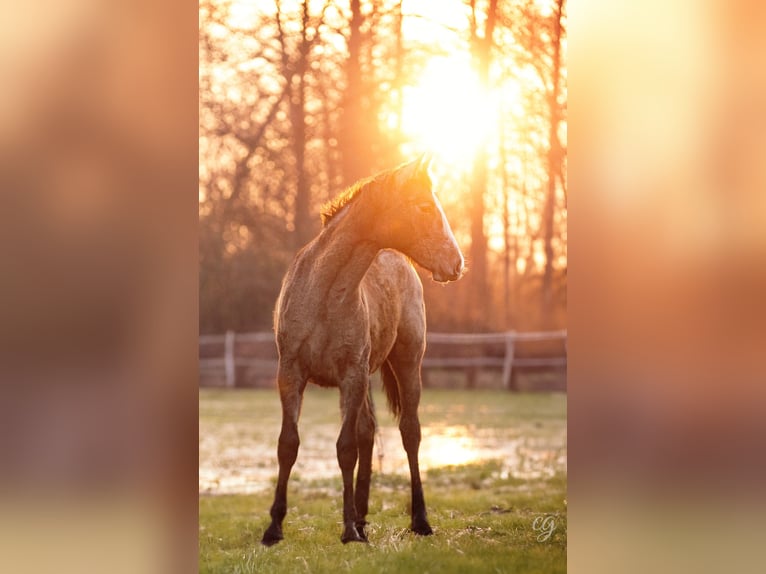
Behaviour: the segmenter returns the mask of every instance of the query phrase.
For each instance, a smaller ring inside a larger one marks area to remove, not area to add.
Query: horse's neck
[[[330,290],[336,295],[350,294],[359,289],[361,281],[380,250],[379,246],[370,237],[364,221],[352,218],[350,213],[344,213],[339,221],[335,222],[321,234],[317,246],[321,252],[318,258],[318,263],[321,267],[320,275],[330,281]]]

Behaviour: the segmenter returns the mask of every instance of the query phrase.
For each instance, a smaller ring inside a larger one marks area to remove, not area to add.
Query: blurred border
[[[197,5],[180,2],[65,0],[56,2],[6,3],[0,8],[0,264],[2,271],[0,303],[0,563],[1,571],[144,572],[195,571],[197,548],[197,160]]]
[[[766,163],[766,46],[764,5],[756,2],[583,2],[570,6],[570,165],[569,272],[569,566],[572,572],[754,571],[764,560],[764,548],[754,540],[765,515],[766,366],[763,361],[766,348]]]

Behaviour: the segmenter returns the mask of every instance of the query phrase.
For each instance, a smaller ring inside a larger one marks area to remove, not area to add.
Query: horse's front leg
[[[353,476],[358,457],[357,424],[360,412],[367,390],[367,376],[357,376],[347,378],[340,384],[342,416],[342,425],[336,445],[338,462],[341,470],[343,483],[343,518],[344,528],[341,539],[344,544],[353,541],[364,542],[365,540],[356,529],[357,515],[354,495]]]

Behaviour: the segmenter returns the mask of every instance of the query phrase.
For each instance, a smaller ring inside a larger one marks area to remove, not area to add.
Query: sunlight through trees
[[[432,152],[438,194],[468,261],[469,274],[448,292],[424,280],[431,328],[477,330],[556,328],[566,324],[566,121],[566,4],[561,0],[403,2],[394,0],[303,0],[260,2],[206,0],[200,3],[200,328],[204,332],[269,328],[282,274],[297,249],[319,231],[318,206],[358,179],[410,159],[423,152]]]

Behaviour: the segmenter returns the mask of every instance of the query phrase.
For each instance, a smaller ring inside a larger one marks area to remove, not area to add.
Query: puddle
[[[559,428],[542,432],[533,425],[528,428],[500,429],[475,428],[458,425],[423,426],[420,454],[421,471],[452,465],[462,465],[492,460],[501,460],[500,477],[532,480],[547,477],[566,470],[566,429],[564,425]],[[279,428],[270,429],[268,436],[260,429],[232,423],[200,428],[199,457],[199,493],[211,494],[248,493],[271,489],[277,473],[276,442]],[[335,453],[338,425],[322,424],[301,429],[301,445],[291,480],[339,479],[340,473]],[[408,476],[408,465],[398,429],[394,426],[382,426],[376,441],[373,463],[373,472]]]

